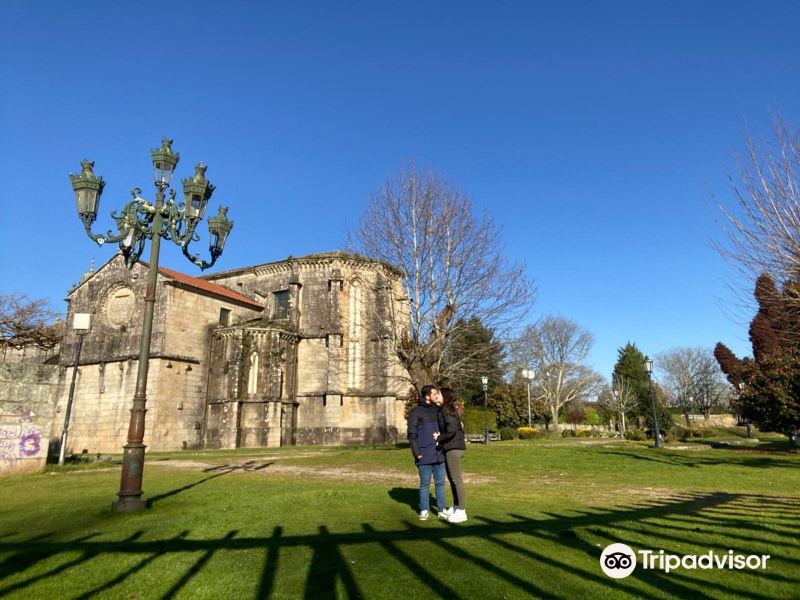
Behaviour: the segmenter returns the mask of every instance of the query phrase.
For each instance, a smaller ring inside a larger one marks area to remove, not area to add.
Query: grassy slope
[[[112,598],[190,598],[309,597],[427,598],[572,597],[793,598],[800,587],[800,500],[798,496],[800,456],[733,449],[662,450],[631,443],[596,445],[557,441],[532,443],[510,442],[469,448],[465,471],[483,479],[468,486],[470,522],[459,526],[415,519],[416,491],[408,478],[415,473],[408,449],[288,449],[153,455],[145,473],[145,492],[154,504],[145,514],[125,515],[111,514],[109,507],[118,483],[118,472],[86,469],[4,479],[0,485],[0,596],[35,598],[107,597]],[[601,548],[614,541],[680,554],[714,551],[772,555],[767,572],[682,571],[667,573],[638,570],[626,580],[607,579],[598,567]],[[168,468],[173,459],[203,460],[214,470]],[[291,474],[277,466],[309,467],[311,472]],[[245,469],[219,468],[247,463]]]

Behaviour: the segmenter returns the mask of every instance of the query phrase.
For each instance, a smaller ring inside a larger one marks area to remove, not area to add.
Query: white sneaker
[[[459,523],[467,521],[467,515],[465,509],[455,509],[453,514],[447,518],[448,522],[453,523]]]
[[[454,507],[448,507],[438,513],[439,517],[445,519],[446,519],[453,515],[455,510]]]
[[[429,517],[429,511],[427,510],[422,510],[419,514],[419,520],[427,520]]]

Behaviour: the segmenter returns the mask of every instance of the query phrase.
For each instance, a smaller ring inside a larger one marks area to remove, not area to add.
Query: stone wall
[[[703,428],[726,427],[732,427],[737,425],[737,418],[730,414],[711,414],[707,420],[702,414],[690,414],[689,417],[693,427]],[[681,425],[685,425],[685,420],[681,415],[681,419],[673,419]]]
[[[57,344],[51,348],[45,349],[34,346],[25,346],[19,347],[3,346],[0,356],[0,362],[10,364],[28,363],[29,364],[58,364],[60,351],[60,343]]]
[[[26,364],[0,364],[0,476],[40,471],[45,466],[51,435],[52,423],[59,420],[54,411],[54,401],[64,384],[63,371],[59,366]],[[59,425],[56,440],[62,431]]]

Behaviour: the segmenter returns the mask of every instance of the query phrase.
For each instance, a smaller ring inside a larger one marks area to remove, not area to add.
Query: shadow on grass
[[[419,487],[412,488],[394,487],[388,493],[389,497],[401,504],[406,505],[412,509],[415,512],[419,510],[420,497],[419,495]],[[435,503],[431,503],[431,506],[435,506]]]
[[[604,454],[613,454],[629,459],[653,462],[675,466],[694,468],[700,468],[706,466],[721,466],[730,465],[761,469],[766,468],[785,468],[798,469],[798,462],[789,458],[781,458],[772,453],[761,452],[763,453],[751,452],[749,457],[744,454],[732,458],[728,456],[723,460],[698,456],[692,453],[688,454],[686,450],[671,450],[667,447],[657,453],[629,451],[603,450]]]
[[[645,500],[614,508],[544,514],[537,517],[510,513],[505,521],[473,515],[469,522],[457,525],[403,522],[399,528],[380,530],[365,522],[357,531],[332,533],[322,524],[315,533],[288,535],[278,526],[269,537],[239,537],[236,529],[217,539],[190,539],[188,530],[169,538],[143,540],[141,531],[120,541],[95,540],[96,534],[61,542],[43,537],[22,541],[0,540],[0,554],[11,555],[0,567],[0,597],[13,592],[36,595],[34,585],[44,580],[80,570],[85,563],[100,555],[139,558],[137,562],[108,576],[106,581],[94,584],[78,597],[88,598],[98,594],[125,595],[125,583],[160,556],[184,556],[193,562],[183,572],[163,573],[169,587],[162,599],[191,593],[189,583],[206,568],[217,552],[265,552],[263,567],[251,585],[256,598],[269,598],[277,589],[281,552],[299,547],[310,551],[311,557],[305,579],[304,598],[335,598],[343,590],[347,597],[363,597],[368,587],[346,555],[353,548],[371,544],[383,551],[372,552],[372,561],[383,560],[388,574],[391,566],[409,572],[430,597],[460,598],[478,594],[481,590],[463,589],[423,552],[408,547],[410,543],[432,544],[451,557],[451,566],[482,573],[489,586],[542,598],[560,598],[576,591],[607,596],[626,594],[637,597],[669,596],[702,599],[720,596],[739,596],[760,600],[789,595],[800,586],[800,558],[796,558],[796,536],[800,499],[729,493],[685,493],[655,500]],[[773,561],[783,564],[779,573],[737,572],[708,580],[706,573],[675,571],[668,574],[655,569],[638,569],[628,580],[606,578],[598,566],[602,548],[613,542],[627,543],[634,548],[659,548],[673,554],[702,553],[712,549],[724,554],[731,548],[742,554],[762,554],[766,542],[774,549]],[[770,507],[770,513],[783,519],[778,523],[763,523],[752,514],[760,507]],[[392,498],[406,504],[416,489],[394,488]],[[485,550],[491,546],[505,555]],[[771,588],[760,585],[769,578]],[[406,597],[411,590],[397,590]]]
[[[258,463],[255,461],[247,461],[243,463],[231,465],[227,464],[203,469],[203,473],[212,472],[215,474],[182,487],[149,498],[146,502],[147,508],[151,508],[153,504],[159,501],[176,495],[205,483],[216,478],[238,471],[245,472],[257,472],[267,468],[274,463]]]

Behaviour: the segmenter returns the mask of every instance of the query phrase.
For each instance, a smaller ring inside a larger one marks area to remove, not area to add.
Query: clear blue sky
[[[0,242],[0,290],[50,299],[56,308],[93,257],[100,265],[112,255],[114,247],[97,248],[84,236],[67,176],[86,156],[107,182],[97,229],[111,227],[110,210],[120,208],[136,185],[152,196],[149,150],[168,134],[182,157],[177,177],[185,177],[202,158],[217,189],[211,205],[226,204],[236,224],[218,268],[225,269],[343,247],[346,228],[357,221],[370,194],[410,159],[443,173],[503,225],[507,255],[524,262],[540,293],[533,318],[552,311],[573,318],[597,336],[591,364],[607,377],[620,347],[630,339],[649,355],[678,345],[712,345],[721,338],[740,354],[748,352],[746,326],[727,315],[726,266],[707,244],[717,231],[709,189],[724,195],[733,151],[742,147],[746,128],[758,136],[767,131],[771,108],[796,123],[800,93],[800,3],[794,2],[286,2],[80,2],[6,0],[0,4],[0,158],[5,224]],[[162,264],[194,274],[195,270],[171,243],[163,247]]]

